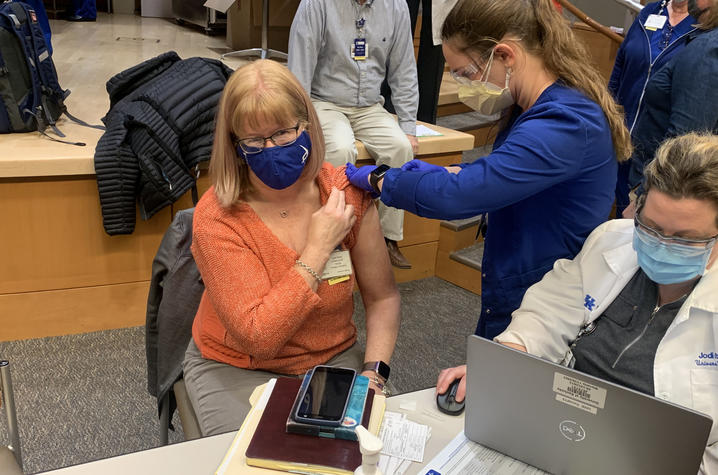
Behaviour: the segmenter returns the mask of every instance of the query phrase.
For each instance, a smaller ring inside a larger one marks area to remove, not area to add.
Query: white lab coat
[[[621,219],[604,223],[591,233],[579,254],[572,260],[563,259],[556,261],[552,270],[526,292],[520,308],[513,312],[511,325],[496,340],[524,345],[529,353],[557,362],[570,361],[569,345],[583,326],[599,317],[618,295],[638,269],[636,254],[632,248],[633,220]],[[657,349],[653,367],[655,396],[709,415],[714,421],[700,470],[704,474],[718,474],[718,353],[718,264],[714,264],[703,276],[681,307]]]

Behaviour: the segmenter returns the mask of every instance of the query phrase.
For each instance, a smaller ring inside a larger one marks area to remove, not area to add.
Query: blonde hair
[[[696,26],[697,28],[705,30],[710,30],[716,28],[718,25],[718,0],[713,0],[713,4],[709,9],[707,20],[703,22],[699,22]]]
[[[313,180],[317,175],[324,159],[325,149],[324,140],[318,117],[309,97],[296,78],[285,66],[270,60],[258,60],[239,68],[232,75],[225,86],[218,108],[213,146],[209,170],[215,193],[221,205],[227,207],[234,205],[253,189],[250,182],[248,165],[236,152],[236,142],[242,129],[260,127],[268,122],[290,126],[298,122],[307,129],[312,144],[311,152],[301,176],[300,180]]]
[[[550,0],[460,0],[447,16],[442,28],[442,39],[454,42],[460,49],[473,51],[482,55],[503,39],[515,37],[527,52],[541,58],[547,70],[556,76],[566,85],[582,92],[601,107],[610,127],[615,154],[618,161],[628,160],[632,153],[630,134],[625,125],[623,111],[608,92],[605,80],[594,66],[587,61],[589,54],[581,41],[576,38],[564,18],[558,13]]]
[[[716,223],[718,227],[718,136],[708,133],[690,133],[666,140],[659,148],[654,159],[645,166],[644,171],[644,196],[653,188],[675,199],[690,198],[709,201],[716,211]]]

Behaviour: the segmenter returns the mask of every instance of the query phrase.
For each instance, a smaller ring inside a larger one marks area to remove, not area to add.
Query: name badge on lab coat
[[[644,25],[646,29],[651,31],[655,31],[659,29],[662,29],[666,22],[667,17],[662,15],[650,14]]]

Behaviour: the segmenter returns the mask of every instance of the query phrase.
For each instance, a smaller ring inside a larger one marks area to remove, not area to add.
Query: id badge
[[[646,29],[651,31],[655,31],[659,29],[662,29],[665,24],[667,17],[662,15],[650,14],[644,25]]]
[[[352,59],[359,61],[360,60],[366,60],[368,55],[367,52],[367,44],[365,38],[355,38],[352,43],[351,47],[350,52]]]
[[[352,270],[351,260],[349,251],[347,250],[336,249],[331,254],[325,266],[322,276],[321,275],[322,280],[327,280],[330,285],[349,280]]]

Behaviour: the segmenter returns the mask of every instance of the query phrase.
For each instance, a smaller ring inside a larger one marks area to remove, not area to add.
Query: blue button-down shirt
[[[392,101],[396,111],[400,127],[406,134],[415,135],[418,100],[417,75],[408,9],[405,0],[368,0],[362,6],[355,0],[303,0],[296,13],[290,31],[288,66],[313,99],[330,102],[339,106],[362,107],[383,103],[380,88],[385,76],[392,91]],[[368,57],[364,60],[354,60],[351,55],[351,48],[357,38],[365,38]],[[364,19],[363,27],[359,28],[356,21]]]

